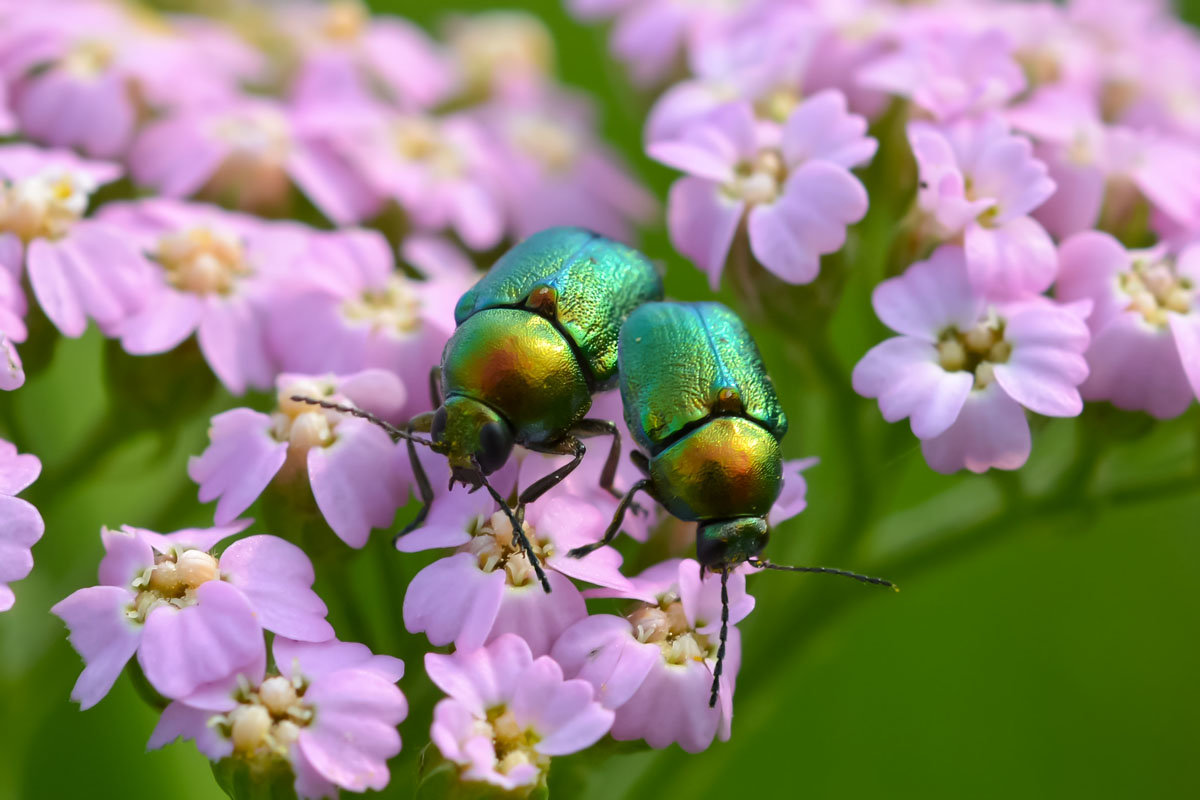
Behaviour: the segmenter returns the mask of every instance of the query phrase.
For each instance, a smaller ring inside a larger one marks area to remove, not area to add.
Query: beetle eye
[[[433,418],[430,431],[432,438],[435,442],[441,441],[444,433],[447,421],[447,412],[445,406],[441,406],[436,411]]]
[[[512,445],[506,431],[500,423],[488,422],[482,426],[479,432],[479,450],[475,455],[480,468],[485,474],[489,474],[500,468],[507,459]]]

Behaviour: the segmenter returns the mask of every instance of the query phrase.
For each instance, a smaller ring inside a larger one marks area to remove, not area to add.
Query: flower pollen
[[[131,587],[136,593],[134,600],[126,612],[129,618],[143,624],[151,611],[163,605],[171,605],[180,609],[196,604],[196,591],[202,584],[221,578],[217,558],[205,551],[193,549],[155,555],[155,564],[132,581]]]
[[[774,149],[762,150],[753,161],[745,162],[737,166],[735,179],[722,187],[725,193],[735,199],[744,201],[751,204],[764,204],[774,202],[780,194],[782,185],[787,175],[787,170],[782,154]]]
[[[309,683],[299,674],[290,679],[281,675],[274,675],[265,679],[256,689],[244,684],[240,686],[235,695],[239,705],[230,712],[213,717],[209,723],[219,734],[233,743],[236,757],[263,765],[275,759],[286,759],[292,744],[296,741],[302,730],[312,722],[314,714],[311,706],[302,700]]]
[[[691,661],[701,661],[716,654],[708,636],[698,633],[689,624],[681,601],[677,593],[671,592],[660,597],[657,604],[642,604],[626,617],[633,627],[633,635],[639,642],[659,645],[664,659],[668,664],[683,665]]]
[[[964,332],[952,327],[943,332],[937,345],[938,364],[948,372],[966,371],[975,374],[975,389],[984,389],[994,380],[993,365],[1007,362],[1012,353],[1012,345],[1004,339],[1004,322],[991,314],[974,327]]]
[[[495,751],[497,771],[505,775],[517,766],[531,764],[541,772],[549,766],[550,757],[538,752],[535,747],[540,737],[530,728],[523,729],[513,714],[504,704],[488,710],[486,722],[481,720],[476,722],[477,733],[491,739]]]
[[[314,447],[326,447],[333,443],[335,436],[334,430],[340,418],[339,412],[294,400],[294,395],[319,399],[332,399],[333,387],[326,382],[314,379],[302,379],[287,385],[277,393],[278,408],[272,415],[272,434],[276,441],[289,443],[286,468],[303,468],[307,451]]]
[[[496,511],[491,516],[475,524],[471,541],[464,546],[464,550],[476,556],[480,570],[490,573],[501,567],[506,571],[508,583],[513,586],[534,585],[538,579],[527,554],[516,540],[511,522],[502,511]],[[536,530],[526,523],[523,529],[537,557],[544,562],[554,555],[554,545],[547,539],[539,537]]]
[[[1168,325],[1168,312],[1187,314],[1192,310],[1195,299],[1195,286],[1190,279],[1177,273],[1173,260],[1135,257],[1130,270],[1118,275],[1119,287],[1131,299],[1127,309],[1139,312],[1147,323],[1162,328]]]
[[[162,237],[158,244],[157,259],[166,271],[168,282],[177,289],[201,295],[217,294],[226,295],[232,292],[238,280],[253,272],[246,262],[244,249],[237,238],[227,233],[203,227],[198,227]]]
[[[16,234],[25,244],[37,238],[56,240],[64,237],[86,211],[90,194],[96,190],[96,183],[89,176],[52,168],[34,176],[11,182],[0,183],[0,231]]]
[[[378,289],[368,289],[358,296],[345,302],[340,310],[347,321],[369,325],[375,333],[388,333],[399,337],[412,332],[420,327],[421,302],[413,288],[412,280],[398,273],[389,277],[385,285]]]

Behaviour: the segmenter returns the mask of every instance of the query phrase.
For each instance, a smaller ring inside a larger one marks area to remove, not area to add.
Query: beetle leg
[[[620,499],[622,495],[614,486],[615,475],[619,462],[621,446],[621,436],[619,428],[616,424],[610,421],[597,419],[582,419],[571,431],[581,438],[596,436],[612,436],[612,443],[599,480],[599,485],[615,498]]]
[[[414,442],[411,438],[406,441],[409,460],[416,483],[421,504],[417,516],[394,538],[398,539],[408,533],[422,525],[428,513],[433,497],[433,491],[423,466],[419,460]],[[408,433],[419,432],[429,432],[432,426],[433,412],[427,412],[411,419],[407,426]]]
[[[442,405],[444,400],[441,389],[442,375],[442,369],[440,365],[436,365],[431,368],[429,379],[429,386],[432,408],[437,409]]]
[[[518,499],[518,505],[522,506],[533,502],[563,480],[579,465],[586,451],[584,444],[575,436],[568,434],[559,442],[550,446],[529,448],[537,452],[549,454],[573,454],[572,460],[566,464],[534,482],[521,493]]]
[[[650,470],[649,458],[642,452],[637,450],[633,450],[630,455],[631,460],[638,469],[645,475],[649,476]]]
[[[601,540],[569,551],[568,556],[575,558],[580,558],[612,542],[618,534],[627,511],[633,503],[633,499],[637,492],[644,491],[653,496],[652,491],[651,480],[647,478],[636,482],[627,493],[622,497],[613,517]]]

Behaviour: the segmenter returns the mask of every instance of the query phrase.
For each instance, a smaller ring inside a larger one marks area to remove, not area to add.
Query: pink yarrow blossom
[[[418,112],[399,112],[377,104],[339,113],[338,129],[330,135],[331,146],[351,163],[377,196],[396,201],[417,228],[427,232],[454,231],[468,248],[479,250],[491,248],[502,240],[506,223],[503,202],[489,165],[494,158],[492,134],[473,114],[462,112],[439,116]]]
[[[685,0],[569,0],[568,7],[577,17],[588,20],[612,17],[616,19],[610,42],[610,48],[616,57],[628,66],[635,81],[644,85],[658,83],[667,77],[673,68],[684,61],[688,50],[699,45],[734,14],[741,4],[736,2],[689,2]]]
[[[240,81],[257,77],[263,60],[248,46],[213,23],[187,17],[174,24],[147,25],[143,14],[120,4],[63,0],[53,3],[29,3],[6,20],[2,64],[11,81],[20,129],[29,138],[56,147],[76,147],[96,157],[118,157],[125,153],[141,118],[151,110],[202,103],[234,94]]]
[[[567,674],[587,681],[596,688],[598,702],[617,712],[610,735],[618,741],[644,739],[651,747],[664,748],[676,742],[687,752],[701,752],[718,736],[724,742],[731,734],[733,695],[741,658],[740,633],[735,626],[754,609],[755,599],[746,593],[745,570],[734,571],[729,578],[729,632],[717,706],[709,708],[709,698],[721,624],[720,576],[703,577],[699,563],[690,559],[661,562],[630,581],[631,587],[625,591],[589,590],[589,597],[615,597],[640,601],[626,616],[591,615],[562,633],[551,654]]]
[[[850,170],[871,160],[878,144],[864,135],[867,121],[848,112],[843,94],[829,89],[805,100],[788,117],[781,128],[758,122],[748,102],[726,104],[688,128],[680,139],[650,143],[646,150],[655,159],[691,174],[671,186],[667,219],[674,247],[708,273],[712,287],[717,287],[736,234],[744,223],[752,254],[764,267],[789,283],[809,283],[818,276],[820,255],[836,252],[845,243],[846,227],[865,216],[868,200],[866,190]]]
[[[1038,295],[1002,303],[992,302],[970,284],[965,254],[958,246],[942,246],[928,260],[912,265],[903,275],[884,281],[873,292],[873,305],[879,318],[899,335],[872,348],[855,367],[852,378],[855,392],[878,400],[883,417],[891,423],[910,416],[913,433],[922,441],[922,450],[930,467],[945,474],[964,468],[980,473],[990,468],[1015,469],[1025,464],[1032,445],[1025,409],[1048,416],[1073,417],[1083,410],[1078,387],[1089,374],[1083,355],[1090,339],[1083,317],[1091,304],[1062,307]]]
[[[172,351],[194,333],[208,365],[231,393],[240,394],[248,388],[266,389],[277,371],[267,348],[264,329],[265,309],[284,281],[299,282],[311,232],[299,225],[266,221],[211,206],[161,199],[150,199],[132,203],[108,204],[97,217],[142,251],[149,277],[138,309],[109,331],[120,338],[125,350],[138,356]]]
[[[365,645],[330,640],[318,643],[297,642],[280,636],[273,641],[274,671],[266,673],[265,657],[238,675],[238,681],[172,702],[165,710],[147,745],[157,749],[179,738],[192,739],[202,753],[215,762],[231,757],[248,764],[251,769],[267,769],[279,761],[286,761],[295,775],[294,788],[300,798],[337,798],[339,788],[357,792],[385,789],[390,777],[386,762],[401,751],[401,739],[395,727],[407,717],[407,700],[395,684],[403,675],[403,662],[387,655],[372,655]]]
[[[293,2],[276,10],[276,22],[297,47],[300,62],[290,84],[290,99],[298,103],[321,102],[349,103],[382,100],[404,108],[430,108],[447,99],[455,83],[454,69],[447,56],[430,37],[418,27],[397,16],[371,15],[365,4],[356,0],[336,0],[330,3]]]
[[[595,114],[587,98],[561,91],[542,91],[521,101],[500,99],[480,111],[487,128],[497,133],[496,150],[488,162],[495,183],[500,189],[515,236],[522,239],[546,228],[557,226],[580,226],[617,240],[628,241],[633,237],[633,225],[652,222],[659,211],[654,198],[637,182],[613,151],[596,138]]]
[[[490,783],[507,790],[533,786],[544,780],[552,757],[577,752],[597,743],[613,724],[614,714],[594,700],[592,686],[583,680],[564,680],[561,667],[547,656],[534,657],[525,641],[512,634],[500,637],[485,648],[450,655],[426,654],[425,665],[430,679],[450,696],[436,705],[430,737],[447,760],[459,765],[462,781]]]
[[[1001,118],[993,116],[978,120],[967,120],[941,127],[922,122],[909,123],[908,136],[918,167],[919,190],[916,204],[925,213],[928,237],[939,242],[961,239],[972,285],[996,298],[1008,298],[1045,291],[1053,282],[1058,265],[1054,243],[1043,227],[1028,215],[1056,190],[1044,164],[1033,156],[1030,140],[1012,134]]]
[[[25,383],[25,375],[20,357],[13,343],[6,333],[0,332],[0,390],[11,391],[19,388]]]
[[[226,524],[246,510],[273,481],[285,485],[301,480],[309,482],[317,506],[336,535],[355,549],[365,545],[372,528],[387,527],[408,496],[409,470],[406,456],[385,431],[366,420],[291,399],[296,395],[354,406],[395,421],[405,401],[406,389],[396,376],[383,370],[367,370],[350,375],[308,376],[285,374],[278,377],[277,407],[270,415],[240,407],[215,416],[209,430],[210,443],[204,453],[189,460],[188,474],[199,486],[200,502],[218,501],[214,517],[218,524]]]
[[[248,665],[264,660],[263,630],[305,641],[326,641],[334,635],[326,619],[326,606],[310,587],[315,575],[308,557],[297,546],[271,535],[256,535],[234,542],[218,557],[211,552],[223,540],[247,528],[247,521],[226,527],[182,530],[166,535],[127,526],[115,531],[103,528],[101,536],[106,552],[99,569],[100,585],[78,590],[51,608],[70,629],[70,640],[86,665],[70,696],[86,710],[106,695],[130,658],[136,654],[141,671],[158,693],[173,699],[184,697],[209,684],[228,679]]]
[[[378,211],[383,200],[362,174],[328,142],[330,128],[341,120],[340,107],[312,105],[288,107],[267,98],[239,97],[220,102],[189,106],[147,126],[134,143],[128,158],[133,179],[171,198],[196,196],[257,213],[276,213],[289,207],[291,185],[297,186],[329,220],[342,225],[360,222]]]
[[[302,373],[334,372],[343,375],[374,367],[394,372],[405,386],[414,388],[397,416],[406,419],[429,409],[427,386],[431,368],[440,363],[442,350],[453,329],[454,305],[479,274],[463,253],[447,241],[431,237],[410,236],[401,247],[404,260],[425,276],[423,281],[408,276],[397,265],[390,246],[379,233],[358,230],[314,236],[305,256],[311,280],[290,282],[288,289],[276,291],[267,309],[267,337],[273,357],[284,371]]]
[[[417,574],[407,588],[403,610],[405,626],[412,633],[424,632],[432,644],[439,646],[453,642],[460,651],[476,648],[508,632],[520,635],[537,655],[547,654],[559,633],[586,615],[584,599],[571,578],[602,586],[624,588],[629,584],[619,571],[621,556],[611,548],[602,548],[581,559],[570,558],[567,551],[600,540],[609,519],[596,507],[565,492],[553,492],[527,507],[523,528],[546,573],[552,592],[544,593],[528,557],[515,538],[510,521],[485,492],[468,493],[460,487],[436,497],[423,526],[397,539],[397,548],[405,552],[454,546],[455,553],[432,563]]]
[[[41,462],[30,454],[18,454],[16,447],[7,441],[0,440],[0,613],[13,607],[15,596],[9,584],[27,576],[33,567],[31,549],[45,531],[42,519],[35,506],[15,496],[36,481],[41,469]]]
[[[23,144],[0,146],[0,265],[18,283],[26,266],[33,291],[45,314],[64,335],[76,338],[84,333],[89,316],[109,335],[122,320],[141,307],[150,275],[149,267],[119,230],[99,219],[84,219],[92,192],[121,176],[121,168],[115,164],[85,160],[67,151],[44,150]],[[8,308],[23,311],[24,299],[17,296],[19,289],[13,284],[6,293],[12,298]],[[5,332],[14,338],[25,333],[14,329]]]
[[[963,26],[951,24],[943,26],[931,25],[930,30],[905,36],[897,50],[865,65],[858,73],[858,82],[865,87],[905,97],[938,120],[951,120],[1002,107],[1026,88],[1024,72],[1013,56],[1013,41],[1002,31],[994,29],[973,33]]]
[[[1091,301],[1095,308],[1087,320],[1093,337],[1086,355],[1091,373],[1079,390],[1087,400],[1106,400],[1123,409],[1144,411],[1160,419],[1178,416],[1200,395],[1200,255],[1200,245],[1192,245],[1175,254],[1161,246],[1148,250],[1127,250],[1110,235],[1095,231],[1078,234],[1064,242],[1060,250],[1061,272],[1055,295],[1063,301]]]

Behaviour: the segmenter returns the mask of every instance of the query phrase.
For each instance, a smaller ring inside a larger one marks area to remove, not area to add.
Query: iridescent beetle
[[[696,556],[703,569],[721,574],[722,624],[709,706],[716,703],[728,632],[728,574],[743,562],[759,568],[844,575],[864,582],[895,588],[890,582],[837,569],[774,565],[760,557],[768,541],[767,514],[782,490],[782,456],[780,441],[787,431],[787,420],[755,344],[738,315],[719,303],[687,303],[653,302],[634,310],[619,333],[619,374],[625,419],[634,439],[647,453],[634,451],[633,458],[646,477],[632,486],[621,501],[602,541],[570,552],[578,558],[614,539],[637,491],[646,492],[678,519],[697,522]]]
[[[545,591],[551,591],[544,572],[521,527],[520,510],[564,479],[581,462],[586,450],[582,438],[606,435],[614,438],[600,481],[602,487],[619,496],[612,486],[620,453],[619,428],[610,421],[586,418],[593,394],[617,384],[618,332],[630,313],[645,302],[662,299],[661,279],[651,262],[639,251],[580,228],[553,228],[537,233],[510,250],[460,299],[455,309],[456,328],[429,380],[434,411],[415,417],[403,432],[359,410],[311,398],[295,399],[365,417],[386,428],[395,439],[405,439],[423,507],[405,532],[421,524],[434,494],[413,445],[422,444],[447,457],[451,470],[450,486],[457,481],[474,489],[486,488],[510,519],[518,542],[527,554]],[[541,453],[573,455],[571,461],[528,486],[519,496],[516,514],[485,478],[507,462],[515,443]],[[413,436],[415,432],[431,433],[431,440]]]

